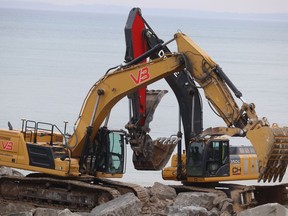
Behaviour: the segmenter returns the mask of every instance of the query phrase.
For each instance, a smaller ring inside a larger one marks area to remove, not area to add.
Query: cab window
[[[207,147],[208,148],[206,156],[206,176],[224,176],[229,175],[229,142],[224,140],[225,141],[219,140],[221,141],[215,140],[209,143]]]
[[[188,155],[187,160],[187,176],[203,176],[203,166],[204,148],[204,143],[198,142],[194,142],[189,146],[188,151],[189,151],[187,155]]]
[[[110,156],[109,160],[110,160],[109,166],[110,172],[122,172],[123,166],[123,161],[124,163],[123,156],[123,149],[124,145],[123,140],[123,136],[121,136],[121,134],[115,132],[113,133],[109,133],[110,147]]]

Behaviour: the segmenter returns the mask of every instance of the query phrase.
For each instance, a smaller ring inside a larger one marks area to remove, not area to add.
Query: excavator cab
[[[97,172],[96,176],[107,177],[106,175],[122,174],[125,172],[126,142],[126,133],[123,131],[113,130],[109,130],[105,127],[100,128],[95,140],[92,148],[90,152],[91,153],[90,160],[92,163],[89,164],[92,169],[89,169]]]
[[[203,141],[196,141],[191,144],[188,149],[187,156],[187,177],[204,177],[229,176],[229,139],[212,139],[207,142]]]

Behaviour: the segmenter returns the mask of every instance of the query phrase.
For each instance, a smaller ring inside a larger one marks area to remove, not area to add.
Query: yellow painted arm
[[[119,69],[104,76],[91,88],[84,102],[79,118],[76,123],[76,129],[69,142],[69,146],[72,152],[72,157],[80,157],[85,138],[86,130],[88,126],[93,126],[92,138],[95,136],[100,126],[114,105],[121,99],[131,93],[142,87],[152,83],[174,72],[179,71],[182,64],[179,60],[179,55],[170,55],[152,62],[129,67],[126,69]],[[96,114],[93,116],[94,109]]]
[[[205,95],[208,100],[213,106],[217,112],[224,120],[228,127],[237,125],[241,123],[241,111],[234,99],[230,91],[225,83],[221,77],[217,73],[217,69],[218,65],[196,44],[188,37],[186,35],[179,33],[175,35],[179,54],[182,53],[187,57],[186,67],[189,72],[194,80],[203,88]]]

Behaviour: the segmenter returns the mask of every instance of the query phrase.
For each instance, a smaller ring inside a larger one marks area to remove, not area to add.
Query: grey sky
[[[23,2],[38,2],[60,5],[86,5],[100,4],[111,5],[118,5],[131,7],[150,8],[163,8],[186,9],[193,10],[210,11],[221,12],[244,13],[288,13],[288,0],[176,0],[174,1],[164,0],[104,0],[106,1],[101,0],[17,0]]]

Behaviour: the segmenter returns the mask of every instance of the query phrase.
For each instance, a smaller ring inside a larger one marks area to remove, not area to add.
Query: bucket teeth
[[[284,176],[285,172],[285,171],[284,171],[280,173],[279,178],[279,182],[281,182]],[[286,170],[286,166],[285,169]]]
[[[279,181],[281,181],[280,176],[282,176],[283,177],[285,173],[288,161],[288,143],[286,139],[281,140],[278,138],[273,146],[272,153],[268,162],[268,166],[270,166],[271,167],[269,171],[270,173],[271,171],[271,177],[273,177],[273,178],[274,183],[277,179],[278,177]]]
[[[269,182],[273,181],[273,182],[277,181],[281,182],[285,174],[288,163],[288,127],[279,128],[275,123],[272,127],[262,127],[258,129],[252,130],[247,133],[247,137],[250,141],[254,147],[256,151],[259,165],[259,174],[258,181],[264,180],[264,182],[268,181]]]
[[[271,179],[273,176],[273,181],[274,183],[277,179],[278,177],[279,181],[281,181],[286,171],[286,168],[288,164],[288,141],[287,137],[283,136],[279,137],[275,137],[275,142],[271,151],[271,154],[268,161],[267,165],[269,168],[269,175],[271,175]],[[268,180],[270,183],[269,179]]]

